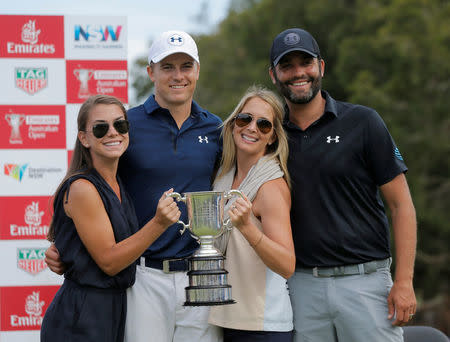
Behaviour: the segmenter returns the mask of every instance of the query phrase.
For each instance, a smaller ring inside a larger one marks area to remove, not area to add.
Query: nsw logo
[[[78,42],[82,40],[89,42],[104,42],[110,40],[114,42],[118,41],[122,30],[122,26],[120,25],[115,26],[111,25],[107,25],[103,26],[99,25],[91,25],[89,24],[84,26],[80,25],[74,25],[74,40]]]

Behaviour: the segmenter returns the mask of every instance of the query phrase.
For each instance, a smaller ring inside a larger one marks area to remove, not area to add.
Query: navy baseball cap
[[[319,47],[316,41],[312,35],[308,32],[302,29],[296,28],[292,28],[284,31],[277,35],[274,40],[271,48],[270,55],[271,65],[276,66],[279,62],[282,57],[288,53],[294,51],[302,51],[314,57],[320,57],[320,52]]]

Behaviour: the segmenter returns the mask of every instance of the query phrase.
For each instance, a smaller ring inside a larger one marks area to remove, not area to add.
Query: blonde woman
[[[226,210],[234,227],[227,240],[225,268],[229,271],[229,281],[236,304],[213,307],[210,313],[210,323],[224,328],[224,342],[233,341],[291,341],[293,327],[291,306],[286,281],[293,273],[295,268],[295,256],[290,223],[290,206],[291,202],[287,169],[288,143],[282,126],[283,114],[283,106],[277,95],[269,90],[259,87],[251,87],[245,94],[233,112],[223,124],[223,154],[220,168],[214,184],[214,191],[226,191],[232,189],[241,190],[245,195],[245,199],[240,198],[233,202],[227,203]]]

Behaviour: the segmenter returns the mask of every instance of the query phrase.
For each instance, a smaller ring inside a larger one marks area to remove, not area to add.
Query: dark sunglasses
[[[105,136],[109,130],[110,126],[110,124],[106,122],[101,122],[103,123],[98,123],[93,126],[92,131],[93,135],[97,138],[101,138]],[[122,119],[113,122],[113,126],[118,133],[121,134],[125,134],[129,132],[129,123],[126,119]]]
[[[236,115],[234,119],[235,123],[238,127],[244,127],[248,125],[252,122],[253,118],[254,117],[250,114],[246,113],[240,113]],[[270,132],[272,128],[272,123],[268,120],[264,118],[259,118],[256,120],[256,124],[259,130],[264,134],[266,134]]]

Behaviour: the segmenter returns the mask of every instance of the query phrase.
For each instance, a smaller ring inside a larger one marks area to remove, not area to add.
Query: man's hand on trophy
[[[228,213],[233,226],[237,228],[242,232],[246,229],[252,224],[251,222],[250,215],[252,211],[252,204],[244,194],[244,198],[238,198],[229,209]]]
[[[170,189],[164,193],[159,200],[154,219],[160,225],[165,229],[179,220],[181,213],[176,202],[173,197],[168,197],[167,194],[172,193],[174,189]]]

